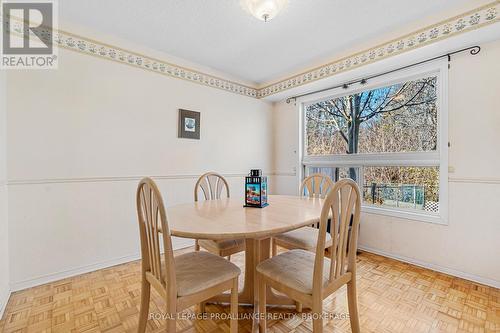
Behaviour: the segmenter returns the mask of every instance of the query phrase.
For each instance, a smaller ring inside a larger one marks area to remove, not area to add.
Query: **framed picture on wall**
[[[183,109],[179,109],[178,135],[179,138],[200,139],[200,112],[192,111]]]

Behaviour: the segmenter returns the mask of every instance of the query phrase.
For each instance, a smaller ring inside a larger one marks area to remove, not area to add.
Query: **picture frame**
[[[178,137],[181,138],[193,139],[200,140],[200,112],[193,111],[184,109],[179,109],[178,126]]]

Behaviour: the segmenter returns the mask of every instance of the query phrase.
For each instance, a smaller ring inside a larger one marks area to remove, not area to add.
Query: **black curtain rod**
[[[290,103],[292,100],[296,101],[298,98],[322,92],[338,88],[342,88],[347,89],[350,85],[354,84],[359,83],[363,85],[367,83],[371,79],[409,68],[416,66],[442,58],[447,57],[449,63],[451,60],[451,56],[461,52],[470,51],[470,55],[477,55],[481,50],[481,46],[476,45],[451,52],[422,61],[401,67],[392,70],[358,79],[334,86],[310,92],[302,94],[289,97],[286,99],[286,103]]]

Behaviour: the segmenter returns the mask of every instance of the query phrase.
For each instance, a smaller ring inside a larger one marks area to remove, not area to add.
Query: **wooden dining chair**
[[[318,236],[318,228],[313,226],[305,227],[280,234],[273,237],[272,252],[273,256],[277,254],[277,246],[290,250],[293,249],[302,249],[314,252],[316,248],[316,243]],[[334,184],[330,177],[323,174],[315,173],[305,178],[301,185],[299,190],[300,196],[314,197],[321,198],[325,198],[328,193],[334,185]],[[332,241],[329,233],[328,232],[325,244],[325,249],[331,246]]]
[[[144,178],[139,183],[136,197],[141,246],[142,266],[141,299],[138,332],[141,333],[145,332],[149,310],[151,286],[165,299],[166,309],[167,333],[176,332],[176,318],[178,313],[191,306],[199,303],[231,289],[230,321],[230,332],[235,333],[238,329],[238,277],[241,272],[237,266],[222,258],[207,252],[191,252],[174,257],[173,252],[170,232],[162,197],[154,181],[149,178]],[[161,253],[161,240],[165,253]]]
[[[324,299],[347,283],[348,306],[352,332],[360,332],[357,304],[356,285],[356,251],[357,245],[361,203],[360,193],[356,182],[350,179],[342,179],[335,184],[325,199],[320,218],[318,239],[315,253],[300,249],[296,249],[285,252],[262,262],[257,266],[259,290],[259,318],[264,318],[259,322],[260,332],[266,332],[266,288],[270,287],[285,294],[308,307],[312,308],[313,332],[318,333],[323,332],[323,310],[322,303]],[[327,224],[330,224],[333,239],[332,250],[326,259],[324,250],[326,241]],[[351,218],[353,225],[350,237],[348,232]]]
[[[201,175],[196,183],[194,191],[194,198],[195,202],[199,201],[200,195],[202,193],[204,200],[217,200],[222,198],[222,194],[224,191],[228,199],[230,196],[229,187],[225,178],[219,174],[213,172],[209,172]],[[224,257],[228,256],[229,261],[231,255],[245,250],[245,243],[244,239],[240,239],[232,240],[234,239],[216,241],[212,240],[201,240],[195,240],[195,250],[199,251],[201,247],[212,253]]]

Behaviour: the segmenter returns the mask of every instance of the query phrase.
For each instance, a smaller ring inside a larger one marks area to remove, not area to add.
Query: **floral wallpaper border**
[[[500,1],[495,2],[415,32],[383,44],[333,62],[327,64],[306,72],[280,81],[259,89],[258,94],[258,98],[262,98],[321,79],[329,77],[345,71],[402,53],[461,33],[479,28],[499,21]]]
[[[91,40],[65,32],[59,31],[55,36],[55,42],[60,46],[64,48],[74,50],[78,52],[90,54],[127,64],[161,74],[189,81],[235,93],[255,98],[259,95],[256,88],[251,87],[188,68],[143,55],[96,41]]]
[[[254,98],[258,98],[258,89],[198,71],[167,62],[118,47],[60,30],[55,30],[53,38],[53,42],[59,47],[85,54],[99,57],[105,59],[129,65],[172,77],[185,80]],[[11,33],[22,37],[23,24],[21,20],[12,16],[12,25],[5,21],[5,26],[11,28]],[[52,36],[50,30],[42,30],[42,34],[41,38],[48,41],[52,41]]]
[[[293,88],[326,78],[351,69],[380,60],[454,36],[461,33],[499,22],[500,0],[496,0],[492,3],[388,42],[366,50],[277,82],[261,88],[248,86],[154,58],[60,30],[55,32],[54,41],[59,47],[144,69],[164,75],[255,98],[263,98]],[[20,21],[14,20],[12,25],[4,22],[5,26],[12,26],[14,34],[22,33],[22,25]],[[51,40],[52,36],[48,29],[41,37],[47,40]]]

